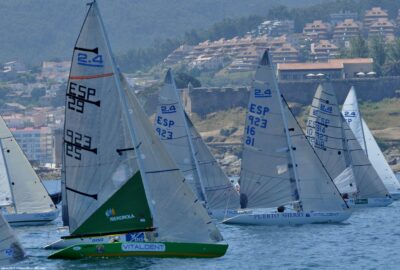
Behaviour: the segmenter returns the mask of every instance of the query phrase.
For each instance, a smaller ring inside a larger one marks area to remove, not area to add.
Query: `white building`
[[[28,127],[22,129],[10,128],[10,129],[16,140],[19,145],[27,157],[29,161],[33,161],[37,162],[42,165],[46,163],[54,163],[54,147],[52,130],[48,127],[44,127],[36,128]]]

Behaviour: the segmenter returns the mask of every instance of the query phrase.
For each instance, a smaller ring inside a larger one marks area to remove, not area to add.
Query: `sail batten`
[[[129,188],[134,187],[139,190],[143,180],[140,175],[135,153],[131,151],[120,151],[132,147],[132,140],[121,107],[115,73],[113,58],[109,48],[96,3],[91,3],[73,53],[71,69],[67,88],[64,137],[64,153],[63,158],[64,166],[63,175],[64,179],[63,191],[66,195],[67,203],[64,207],[68,212],[68,216],[63,218],[68,222],[71,234],[113,233],[150,227],[152,223],[151,215],[148,209],[147,199],[143,197],[138,197],[140,208],[133,205],[125,207],[123,203],[118,202],[118,194]],[[83,48],[97,48],[96,51],[81,50]]]

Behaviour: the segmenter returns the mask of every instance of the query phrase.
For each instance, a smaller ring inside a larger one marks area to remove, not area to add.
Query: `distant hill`
[[[207,27],[218,21],[228,17],[232,18],[251,15],[266,15],[269,9],[276,5],[286,5],[290,7],[300,7],[327,1],[325,0],[191,0],[147,0],[143,1],[133,0],[98,0],[99,5],[115,54],[121,54],[132,48],[151,46],[157,40],[163,40],[168,37],[182,37],[185,31]],[[71,50],[78,34],[87,9],[84,0],[0,0],[0,63],[17,59],[29,64],[39,64],[42,60],[69,59],[71,55]]]

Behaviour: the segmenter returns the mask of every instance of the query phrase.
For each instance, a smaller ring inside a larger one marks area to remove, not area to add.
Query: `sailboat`
[[[25,257],[25,252],[23,248],[14,233],[0,212],[0,268],[19,261],[23,260]],[[0,201],[4,199],[3,197],[0,197]]]
[[[36,225],[42,225],[50,222],[56,219],[59,215],[59,211],[51,199],[43,184],[37,175],[2,118],[0,117],[0,191],[8,203],[5,205],[0,204],[0,211],[11,226]]]
[[[387,189],[394,200],[400,199],[400,184],[395,175],[391,169],[377,143],[362,116],[358,106],[357,98],[355,89],[352,86],[342,107],[342,113],[358,142],[375,170],[378,174]]]
[[[63,166],[63,200],[65,212],[63,216],[64,225],[68,225],[70,234],[62,239],[58,246],[71,245],[52,254],[49,258],[75,259],[86,257],[138,256],[167,257],[218,257],[224,255],[228,246],[200,201],[191,190],[185,179],[154,132],[153,128],[147,116],[116,66],[97,5],[94,0],[90,6],[74,49],[67,93],[65,119]]]
[[[224,223],[237,224],[270,225],[287,225],[313,223],[327,223],[344,221],[350,216],[351,212],[316,154],[282,96],[279,90],[268,51],[266,50],[257,68],[254,80],[252,84],[246,118],[240,179],[240,202],[244,212],[225,220]]]
[[[316,152],[321,160],[343,196],[352,207],[364,207],[385,206],[390,204],[392,200],[386,188],[377,173],[364,153],[361,147],[343,116],[340,113],[335,93],[330,82],[326,81],[321,83],[318,87],[312,102],[310,113],[307,123],[307,135]]]
[[[213,218],[222,219],[232,214],[236,214],[236,211],[239,207],[239,195],[230,181],[220,167],[186,113],[183,108],[180,97],[176,88],[174,79],[171,71],[169,68],[164,81],[164,85],[160,91],[159,96],[159,102],[155,118],[155,127],[156,133],[159,137],[183,174],[190,184],[193,191],[199,199],[203,201]]]

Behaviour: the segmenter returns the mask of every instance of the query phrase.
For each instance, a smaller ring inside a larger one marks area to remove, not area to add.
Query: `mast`
[[[123,98],[124,92],[123,94],[122,87],[120,81],[120,71],[116,67],[115,59],[112,53],[111,48],[107,34],[105,30],[104,24],[101,16],[98,9],[96,0],[91,4],[96,8],[101,28],[107,45],[106,48],[111,59],[111,65],[114,75],[114,79],[117,86],[118,93],[120,101],[122,105],[123,112],[125,120],[128,126],[129,132],[131,136],[133,145],[135,149],[138,164],[143,180],[144,189],[146,194],[146,198],[148,199],[148,191],[149,189],[147,185],[146,174],[144,170],[144,166],[142,161],[140,148],[134,128],[131,122],[132,118],[128,117],[128,115],[132,115],[132,110],[128,106],[126,98]],[[154,218],[155,214],[155,209],[152,203],[149,201],[149,207]],[[153,217],[153,226],[156,227],[156,222]]]

